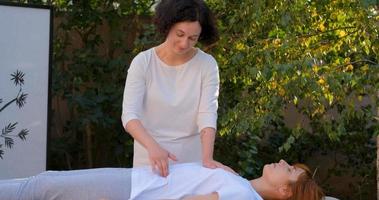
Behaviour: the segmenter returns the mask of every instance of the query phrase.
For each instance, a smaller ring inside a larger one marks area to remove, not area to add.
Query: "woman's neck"
[[[275,190],[274,192],[272,188],[261,176],[260,178],[254,179],[250,181],[251,186],[255,189],[255,190],[262,198],[266,200],[271,199],[276,199],[274,194]]]
[[[197,48],[192,48],[189,52],[182,55],[180,55],[175,53],[164,43],[163,43],[155,48],[156,52],[156,53],[161,60],[165,63],[172,66],[179,65],[183,64],[187,62],[195,56],[197,50],[195,49]]]

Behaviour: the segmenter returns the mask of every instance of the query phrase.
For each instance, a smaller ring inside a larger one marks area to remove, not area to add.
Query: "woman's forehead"
[[[200,26],[199,22],[195,21],[197,22],[180,22],[176,23],[173,27],[173,29],[182,31],[186,33],[198,34],[201,30],[201,26]]]

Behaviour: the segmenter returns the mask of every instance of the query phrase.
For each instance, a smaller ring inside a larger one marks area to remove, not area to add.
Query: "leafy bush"
[[[378,53],[379,49],[378,30],[378,8],[374,1],[348,1],[344,0],[330,1],[227,1],[209,0],[216,13],[221,29],[221,41],[210,50],[218,61],[221,71],[222,86],[220,105],[219,133],[223,136],[217,145],[220,158],[236,168],[244,171],[246,176],[257,176],[263,162],[277,161],[281,156],[292,162],[308,162],[316,152],[337,152],[347,159],[337,162],[331,172],[338,176],[337,171],[351,169],[354,176],[360,175],[362,181],[367,180],[367,176],[374,180],[373,171],[375,164],[375,146],[372,141],[379,131],[378,124],[374,116],[378,103],[376,94],[378,90],[379,76]],[[290,114],[286,112],[295,106],[295,112],[302,116],[295,126],[289,127],[286,119]],[[357,196],[349,198],[355,199],[364,198],[363,191],[355,191]],[[356,184],[355,189],[360,185]]]

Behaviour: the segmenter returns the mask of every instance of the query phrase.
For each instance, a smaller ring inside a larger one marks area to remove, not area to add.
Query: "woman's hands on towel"
[[[169,152],[165,149],[160,146],[160,145],[156,143],[156,144],[148,148],[147,149],[149,156],[150,163],[153,171],[158,173],[159,175],[163,177],[167,177],[169,173],[169,159],[174,160],[172,161],[177,161],[177,159],[175,155]]]

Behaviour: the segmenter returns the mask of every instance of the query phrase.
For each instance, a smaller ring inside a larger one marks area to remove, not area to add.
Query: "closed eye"
[[[183,37],[185,35],[183,31],[178,30],[177,32],[176,30],[176,35],[179,37]]]
[[[193,41],[197,41],[198,37],[190,37],[189,39]]]
[[[296,169],[294,166],[289,166],[288,169],[289,172],[293,172],[297,170]]]

